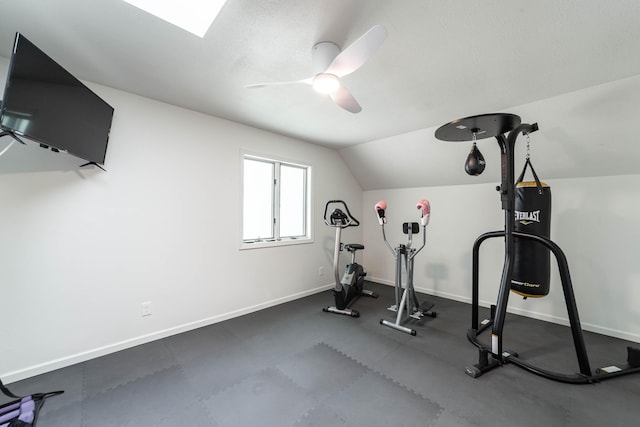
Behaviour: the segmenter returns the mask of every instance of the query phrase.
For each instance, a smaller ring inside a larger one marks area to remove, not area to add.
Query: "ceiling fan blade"
[[[358,113],[363,109],[353,96],[348,89],[341,84],[338,89],[334,92],[329,95],[335,103],[339,106],[348,111],[352,113]]]
[[[273,86],[279,86],[302,83],[311,85],[313,82],[313,78],[307,78],[307,79],[292,81],[274,82],[270,82],[255,84],[246,85],[245,88],[251,88],[249,89],[258,88]]]
[[[335,57],[325,72],[331,74],[341,77],[349,74],[361,67],[383,43],[387,36],[387,31],[385,27],[381,25],[375,25],[364,34]]]

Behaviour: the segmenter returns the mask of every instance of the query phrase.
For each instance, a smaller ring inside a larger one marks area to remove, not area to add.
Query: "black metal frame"
[[[501,184],[498,188],[501,194],[502,208],[505,212],[505,230],[485,233],[478,237],[473,245],[472,286],[472,326],[467,333],[467,338],[479,349],[479,363],[466,368],[466,372],[475,378],[503,364],[512,363],[531,372],[549,379],[567,383],[578,384],[591,383],[624,375],[640,372],[640,349],[627,346],[627,364],[623,366],[611,366],[598,369],[595,374],[591,370],[580,322],[566,257],[558,245],[546,237],[515,231],[515,197],[514,150],[516,141],[520,133],[526,135],[538,130],[538,124],[520,124],[518,117],[513,129],[501,129],[486,137],[495,136],[501,151]],[[517,353],[503,351],[502,338],[513,270],[514,238],[532,240],[544,245],[553,253],[557,261],[580,373],[568,374],[549,371],[535,366],[519,358]],[[496,305],[491,307],[491,318],[479,324],[479,247],[486,239],[504,236],[505,246],[505,256],[498,297]],[[509,115],[496,114],[471,117],[453,122],[440,128],[435,134],[441,139],[455,141],[464,140],[464,133],[453,134],[451,126],[457,123],[483,122],[494,125]],[[492,331],[491,348],[488,348],[478,340],[478,336],[490,327]],[[482,129],[471,129],[473,135]],[[508,137],[503,136],[509,130]]]

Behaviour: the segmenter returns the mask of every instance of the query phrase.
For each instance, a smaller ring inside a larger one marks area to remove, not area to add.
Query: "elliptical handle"
[[[330,200],[326,202],[323,216],[325,224],[331,226],[337,226],[330,222],[327,216],[328,211],[331,204],[340,204],[343,206],[347,216],[347,221],[346,225],[345,225],[340,228],[352,227],[356,227],[360,225],[360,223],[351,213],[347,205],[344,201],[340,200]]]
[[[374,209],[375,211],[380,225],[383,226],[386,222],[385,210],[387,209],[387,205],[385,201],[381,200],[375,204]]]
[[[426,227],[427,224],[428,226],[430,214],[430,204],[427,199],[422,199],[417,203],[416,208],[421,211],[421,223],[423,227]]]

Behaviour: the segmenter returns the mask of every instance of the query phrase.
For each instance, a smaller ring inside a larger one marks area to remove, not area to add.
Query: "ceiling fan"
[[[248,88],[255,88],[302,83],[310,85],[319,93],[328,94],[337,105],[352,113],[359,113],[363,109],[350,92],[341,82],[341,78],[355,71],[365,63],[381,45],[387,36],[387,31],[383,25],[375,25],[341,52],[339,47],[334,42],[319,42],[312,47],[312,56],[313,76],[305,79],[292,81],[260,83],[244,86]]]

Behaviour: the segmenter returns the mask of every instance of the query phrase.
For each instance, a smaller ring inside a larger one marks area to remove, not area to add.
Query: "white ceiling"
[[[636,0],[599,1],[523,0],[350,0],[229,0],[203,39],[147,14],[120,0],[1,0],[0,5],[0,55],[9,57],[15,32],[21,32],[78,78],[322,145],[339,148],[435,126],[465,115],[498,111],[596,85],[640,74],[640,2]],[[245,84],[307,78],[311,73],[311,48],[318,41],[331,41],[344,48],[375,24],[385,25],[389,36],[374,56],[361,68],[342,80],[364,109],[358,114],[347,113],[303,84],[247,90]]]

